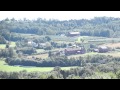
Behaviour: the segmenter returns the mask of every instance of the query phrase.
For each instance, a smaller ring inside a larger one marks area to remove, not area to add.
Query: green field
[[[5,61],[0,61],[0,71],[6,71],[6,72],[19,72],[20,71],[26,70],[27,72],[40,71],[40,72],[47,72],[53,70],[54,67],[20,67],[20,66],[10,66],[5,63]],[[61,69],[63,69],[63,70],[68,70],[73,67],[61,67]],[[74,68],[74,67],[73,68]]]
[[[5,49],[6,45],[7,44],[0,44],[0,49]],[[10,45],[10,47],[15,47],[16,45],[16,43],[15,42],[11,42]]]
[[[10,47],[15,47],[16,45],[16,43],[15,42],[11,42]]]
[[[43,49],[36,49],[37,53],[41,53],[46,51]]]
[[[6,45],[7,44],[0,44],[0,49],[5,49]]]

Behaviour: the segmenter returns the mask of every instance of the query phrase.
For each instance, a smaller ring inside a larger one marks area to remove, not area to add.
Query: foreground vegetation
[[[7,64],[3,61],[0,62],[2,72],[0,72],[0,78],[6,79],[4,78],[13,79],[22,79],[20,78],[27,79],[25,78],[33,79],[37,78],[38,79],[119,79],[120,77],[120,57],[116,57],[101,55],[97,55],[95,56],[87,56],[83,58],[84,57],[75,58],[71,58],[72,63],[75,63],[75,60],[79,59],[78,60],[80,61],[76,67],[71,67],[63,68],[63,67],[61,68],[57,66],[54,67],[56,68],[44,68],[44,69],[40,67],[25,67],[25,68],[21,66],[22,67],[11,66],[5,65]],[[67,62],[62,61],[65,63]],[[20,69],[20,73],[19,71]],[[21,71],[22,70],[24,71]],[[35,72],[36,71],[38,72]],[[43,71],[45,72],[42,72]]]

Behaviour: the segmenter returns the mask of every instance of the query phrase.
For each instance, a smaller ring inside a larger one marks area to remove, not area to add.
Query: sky
[[[46,20],[52,19],[63,20],[78,19],[91,19],[95,17],[100,17],[104,16],[111,17],[119,17],[120,19],[120,11],[0,11],[0,20],[2,20],[6,18],[10,18],[8,19],[14,18],[18,20],[21,19],[25,18],[31,20],[33,20],[39,18],[48,19]]]

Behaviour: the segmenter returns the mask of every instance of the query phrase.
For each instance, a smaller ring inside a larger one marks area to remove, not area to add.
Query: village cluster
[[[85,47],[84,48],[84,44],[78,44],[75,42],[73,42],[75,43],[70,46],[67,45],[66,48],[62,49],[63,50],[60,49],[56,51],[52,52],[51,50],[51,56],[66,56],[79,54],[83,54],[87,53],[87,51]],[[94,48],[93,48],[90,50],[88,51],[92,52],[105,53],[109,51],[109,48],[106,46],[99,46]],[[63,34],[61,34],[61,36],[72,37],[80,37],[80,32],[68,32],[67,35]],[[32,45],[34,48],[38,47],[38,45],[42,47],[45,47],[46,45],[46,43],[36,43],[32,41],[28,41],[28,45]],[[49,55],[49,52],[48,53]]]

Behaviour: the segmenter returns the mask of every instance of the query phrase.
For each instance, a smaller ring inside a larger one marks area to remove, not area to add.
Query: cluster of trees
[[[70,31],[78,31],[82,34],[80,35],[95,36],[112,37],[119,37],[120,35],[120,27],[119,22],[120,24],[120,18],[104,17],[95,17],[94,19],[88,20],[84,19],[78,20],[67,20],[63,21],[55,20],[46,20],[39,18],[36,20],[19,20],[11,19],[7,19],[0,21],[0,35],[4,37],[7,40],[18,40],[22,38],[23,37],[17,37],[17,39],[14,38],[14,35],[12,35],[13,31],[15,33],[24,33],[29,34],[46,35],[57,35],[61,33],[63,33],[65,34]],[[47,38],[48,40],[50,39],[48,38]]]
[[[35,48],[27,47],[23,47],[25,48],[20,48],[15,51],[18,53],[26,54],[30,55],[34,53],[36,53],[36,49]]]
[[[3,79],[37,79],[38,78],[39,79],[41,75],[41,73],[34,72],[30,73],[26,72],[28,71],[22,70],[24,71],[16,72],[6,72],[0,71],[0,78]],[[42,75],[44,75],[43,73]]]
[[[17,33],[11,33],[9,29],[4,29],[0,28],[0,44],[5,44],[7,39],[7,41],[17,41],[24,40],[24,37],[20,37],[22,36],[15,34]]]
[[[24,40],[18,41],[16,42],[16,46],[19,48],[27,47],[31,48],[31,47],[38,49],[51,50],[53,48],[67,48],[65,47],[73,45],[70,43],[69,44],[63,43],[59,43],[51,41],[49,43],[48,40],[46,40],[43,38],[39,39],[37,39],[31,40],[35,43],[36,43],[37,46],[35,47],[33,45],[29,45],[28,42],[30,40]],[[43,44],[45,45],[42,45]]]
[[[51,41],[52,42],[44,42],[45,45],[41,45],[40,41],[39,43],[38,41],[38,46],[35,48],[39,49],[50,50],[54,48],[65,48],[70,45],[71,45],[71,43],[69,44],[63,43],[59,43]]]
[[[43,36],[45,37],[33,38],[33,41],[36,43],[41,43],[50,42],[51,40],[52,39],[48,36]]]
[[[114,34],[113,30],[106,29],[102,28],[104,29],[99,28],[99,29],[93,31],[93,29],[91,30],[82,31],[81,34],[83,36],[95,36],[102,37],[100,36],[105,37],[116,37],[114,36],[113,36],[113,32]]]
[[[45,73],[39,72],[30,72],[30,73],[24,70],[24,71],[17,72],[13,72],[7,73],[9,72],[2,72],[1,70],[0,74],[0,78],[5,79],[81,79],[89,75],[89,76],[93,75],[93,72],[89,71],[91,70],[87,68],[81,69],[83,68],[79,68],[67,70],[61,70],[61,68],[60,67],[56,67],[50,72],[45,72],[47,73],[43,72]]]
[[[40,59],[38,58],[34,59],[20,58],[8,58],[5,60],[7,64],[8,63],[10,65],[17,65],[30,66],[45,67],[52,67],[59,66],[63,67],[70,66],[80,66],[81,64],[81,60],[69,59],[66,57],[51,57],[53,58],[49,58],[45,60],[46,59]]]
[[[0,57],[5,57],[3,58],[10,57],[11,58],[17,55],[16,52],[13,48],[9,47],[10,48],[2,49],[0,51]]]
[[[0,37],[2,37],[2,39],[10,40],[10,31],[6,28],[8,27],[1,27],[2,25],[0,23]]]
[[[6,41],[4,37],[0,36],[0,44],[6,44],[7,41]]]
[[[18,41],[25,40],[25,37],[23,37],[19,34],[13,33],[11,33],[10,40],[13,41]]]
[[[48,72],[28,72],[25,70],[18,72],[6,72],[0,71],[0,78],[3,79],[120,79],[120,72],[118,71],[112,72],[113,74],[114,75],[110,75],[107,77],[103,76],[105,75],[101,76],[100,74],[95,74],[99,72],[101,68],[94,67],[89,65],[87,65],[81,68],[81,67],[72,68],[69,70],[63,70],[59,67],[58,66],[53,69],[52,71]],[[101,71],[102,74],[106,74],[106,72],[105,71]],[[111,72],[111,71],[108,71],[108,73]]]
[[[110,65],[114,63],[112,62],[117,62],[118,65],[120,60],[119,56],[118,58],[110,56],[99,55],[91,56],[87,55],[89,56],[84,57],[72,58],[69,59],[65,56],[57,57],[59,56],[48,58],[49,59],[44,59],[34,58],[30,59],[24,58],[8,58],[6,59],[6,63],[8,63],[10,65],[17,65],[30,66],[45,67],[52,67],[59,66],[63,67],[70,66],[78,66],[82,67],[88,65],[90,65],[94,66],[101,67],[101,68],[105,66],[104,65],[110,66]],[[112,70],[111,68],[110,70]],[[105,68],[104,69],[105,71]],[[102,69],[101,70],[102,72]]]
[[[94,79],[92,78],[98,79],[102,79],[107,78],[111,79],[115,78],[120,79],[120,58],[118,57],[114,57],[107,55],[109,56],[101,55],[96,55],[94,56],[89,56],[76,58],[72,58],[68,59],[67,57],[53,57],[46,59],[48,60],[43,59],[39,59],[37,58],[33,59],[19,58],[14,58],[16,57],[10,58],[10,57],[5,60],[9,65],[16,65],[29,66],[52,67],[50,66],[55,67],[54,70],[53,70],[49,72],[43,72],[45,73],[39,72],[29,72],[25,71],[17,72],[0,72],[0,78],[5,79]],[[59,68],[63,66],[77,66],[76,68],[72,68],[69,70],[61,70],[63,69]],[[108,74],[108,77],[105,77],[104,74]],[[104,75],[97,74],[98,73],[102,73]],[[112,75],[111,75],[107,73],[112,73]]]
[[[66,48],[67,46],[67,44],[65,43],[61,43],[51,42],[52,47],[57,48]],[[68,43],[68,45],[69,45],[69,44]]]

